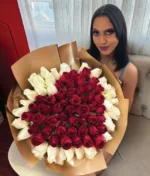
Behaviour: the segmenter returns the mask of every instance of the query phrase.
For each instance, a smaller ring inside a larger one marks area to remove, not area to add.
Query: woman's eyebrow
[[[112,28],[109,28],[104,31],[105,32],[110,30],[114,30],[113,26]],[[92,28],[94,29],[92,30],[99,31],[98,29],[94,28]]]

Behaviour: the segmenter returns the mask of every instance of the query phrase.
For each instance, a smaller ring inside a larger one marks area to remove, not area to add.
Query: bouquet
[[[98,63],[92,59],[88,60],[89,56],[84,49],[77,53],[76,44],[74,43],[59,47],[59,51],[62,63],[57,62],[59,57],[56,46],[51,46],[52,56],[49,58],[48,54],[45,59],[43,55],[37,62],[37,68],[35,67],[36,63],[30,62],[34,65],[29,68],[28,74],[26,69],[21,70],[21,74],[18,73],[18,68],[22,68],[23,65],[27,57],[34,58],[32,54],[38,54],[38,52],[34,51],[18,61],[12,68],[17,81],[22,90],[15,101],[17,104],[16,108],[8,98],[8,107],[11,112],[7,113],[10,119],[10,113],[13,118],[9,121],[13,136],[20,151],[23,156],[31,165],[35,164],[44,157],[47,167],[54,171],[58,172],[76,174],[85,174],[97,171],[106,168],[106,164],[101,149],[103,149],[113,155],[119,144],[120,143],[126,128],[126,123],[122,121],[127,114],[127,109],[123,109],[121,104],[124,104],[127,108],[127,102],[123,97],[122,93],[119,86],[116,81],[105,66]],[[66,48],[71,45],[72,51],[74,58],[69,60],[71,63],[62,60],[63,58],[68,59],[69,57],[65,54]],[[48,63],[49,59],[54,57],[57,59],[53,66]],[[87,169],[83,168],[85,166],[90,163],[92,167]],[[76,57],[80,57],[81,63],[81,67]],[[29,157],[25,156],[26,151],[30,152]],[[100,162],[102,166],[95,165],[96,162]],[[43,50],[48,51],[46,46]],[[12,96],[11,91],[9,98]],[[121,138],[120,136],[119,132],[121,132]],[[28,145],[27,149],[24,148]],[[85,52],[87,56],[85,58]],[[37,50],[41,51],[42,49]]]

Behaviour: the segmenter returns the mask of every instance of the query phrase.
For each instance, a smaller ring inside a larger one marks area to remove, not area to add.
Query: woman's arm
[[[123,76],[123,82],[122,87],[123,93],[125,98],[129,99],[129,112],[132,105],[134,97],[135,90],[137,85],[138,77],[138,71],[136,67],[131,63],[127,66],[127,67]]]

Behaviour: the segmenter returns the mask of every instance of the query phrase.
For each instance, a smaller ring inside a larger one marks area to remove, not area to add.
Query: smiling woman
[[[91,40],[90,45],[90,47],[88,51],[94,58],[104,64],[109,68],[116,78],[122,82],[121,86],[124,94],[125,98],[129,99],[129,111],[130,109],[133,101],[135,89],[136,88],[138,75],[137,69],[129,60],[128,54],[127,51],[127,32],[125,20],[122,13],[119,8],[114,5],[110,4],[107,4],[97,9],[93,15],[91,23],[90,40]]]

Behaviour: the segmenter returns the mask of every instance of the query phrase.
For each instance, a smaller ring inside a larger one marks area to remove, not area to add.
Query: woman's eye
[[[99,34],[99,32],[97,31],[93,31],[93,35],[96,36],[100,35]]]
[[[112,29],[108,30],[104,33],[107,35],[110,35],[114,33],[114,30]]]

